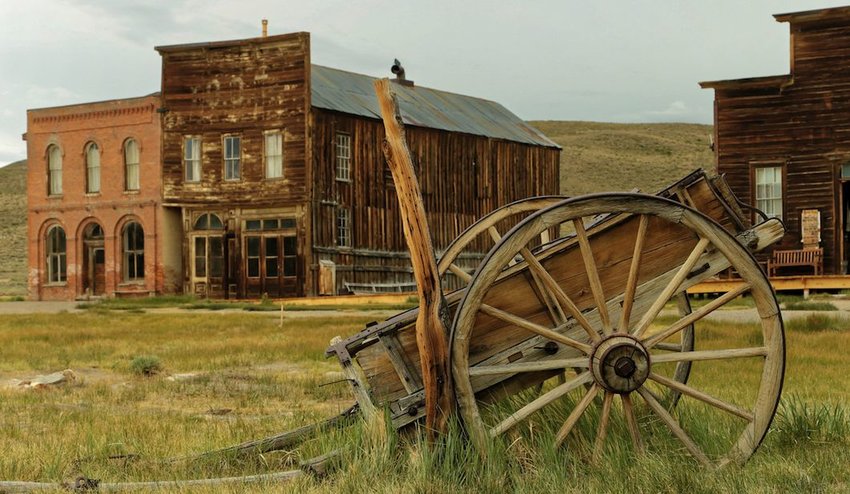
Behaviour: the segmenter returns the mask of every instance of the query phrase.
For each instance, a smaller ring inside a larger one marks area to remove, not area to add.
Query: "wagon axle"
[[[649,376],[650,364],[649,354],[640,341],[630,335],[620,334],[614,334],[600,341],[595,347],[591,355],[590,364],[594,380],[605,389],[614,393],[621,394],[629,393],[639,388]]]

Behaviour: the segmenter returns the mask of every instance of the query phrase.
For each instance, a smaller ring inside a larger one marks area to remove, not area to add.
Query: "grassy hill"
[[[698,167],[713,168],[713,155],[708,146],[708,136],[712,127],[705,125],[681,124],[620,124],[568,121],[535,121],[534,125],[563,147],[561,158],[561,190],[563,194],[574,195],[604,191],[626,191],[636,187],[650,193]],[[19,161],[0,169],[0,295],[17,295],[26,293],[26,198],[25,193],[26,161]]]
[[[0,169],[0,295],[22,295],[26,293],[26,165],[26,161],[22,160],[8,165]]]
[[[714,169],[713,153],[708,146],[712,129],[710,125],[667,123],[663,124],[620,124],[573,121],[535,121],[529,122],[563,147],[561,158],[561,192],[568,195],[575,195],[606,191],[627,191],[637,187],[646,192],[653,192],[697,168]]]

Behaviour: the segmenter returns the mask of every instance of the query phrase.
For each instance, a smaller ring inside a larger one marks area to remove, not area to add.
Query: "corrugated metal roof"
[[[396,83],[395,89],[403,121],[407,125],[451,131],[549,147],[560,147],[536,129],[532,127],[498,103],[478,98],[441,91],[419,86],[407,86]],[[312,107],[325,109],[377,119],[381,118],[380,111],[373,85],[374,77],[312,64],[311,79]]]

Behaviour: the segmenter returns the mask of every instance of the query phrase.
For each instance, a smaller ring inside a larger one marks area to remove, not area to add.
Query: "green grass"
[[[267,492],[271,489],[299,492],[530,492],[824,492],[845,490],[850,478],[846,465],[850,426],[844,397],[850,395],[850,381],[845,378],[850,332],[788,330],[785,396],[773,429],[749,464],[716,470],[700,468],[682,452],[681,444],[636,400],[642,435],[651,453],[635,459],[616,402],[607,452],[597,465],[588,458],[599,418],[598,405],[579,422],[565,449],[553,449],[550,439],[584,389],[569,394],[561,404],[517,428],[517,434],[490,441],[487,456],[481,457],[456,424],[437,444],[427,444],[420,432],[399,434],[377,421],[323,434],[295,449],[240,460],[216,456],[201,461],[167,462],[163,459],[186,456],[277,433],[338,413],[351,403],[351,392],[344,383],[325,385],[341,379],[338,363],[324,359],[323,351],[331,337],[360,331],[368,317],[288,319],[280,329],[275,313],[246,318],[244,314],[156,313],[138,314],[116,311],[87,311],[77,314],[9,316],[0,319],[0,376],[4,381],[70,368],[80,377],[76,383],[39,392],[0,387],[0,448],[0,478],[43,481],[72,479],[81,474],[106,481],[214,477],[296,469],[298,461],[339,448],[345,449],[340,471],[321,481],[306,477],[284,488],[266,485],[232,488],[224,492]],[[728,365],[698,363],[688,384],[735,403],[745,402],[747,379],[732,378],[748,361],[738,360]],[[740,423],[684,401],[678,415],[691,436],[711,451],[722,450],[727,431]],[[698,322],[697,349],[752,345],[758,325]],[[130,367],[134,357],[156,354],[166,372],[147,377],[137,376]],[[509,411],[537,395],[529,391],[499,403],[492,413]],[[185,488],[179,492],[221,492],[214,488]],[[657,325],[669,324],[673,318],[663,318]]]
[[[161,309],[172,308],[184,310],[208,310],[212,311],[231,310],[239,310],[253,312],[278,312],[282,309],[280,304],[267,299],[258,302],[248,301],[234,301],[199,299],[192,296],[176,295],[174,296],[163,296],[120,299],[105,299],[93,302],[86,302],[77,304],[77,308],[94,312],[115,311],[142,311],[152,309]],[[393,304],[389,303],[313,304],[301,304],[297,302],[283,304],[284,312],[291,311],[335,311],[339,310],[362,311],[380,310],[385,311],[396,311],[405,310],[419,306],[416,297],[408,297],[403,303]]]

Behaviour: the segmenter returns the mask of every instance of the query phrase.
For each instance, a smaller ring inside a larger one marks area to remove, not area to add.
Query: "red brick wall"
[[[174,291],[169,274],[162,271],[162,248],[160,241],[163,211],[161,200],[160,117],[156,110],[160,105],[158,95],[28,111],[27,133],[28,159],[28,286],[30,298],[40,300],[71,299],[83,296],[83,229],[95,220],[104,230],[105,275],[105,295]],[[122,228],[130,220],[139,221],[145,232],[145,277],[143,282],[125,283],[122,272]],[[47,284],[45,241],[46,230],[56,222],[64,228],[67,241],[67,282],[59,284]],[[135,139],[139,145],[140,171],[140,190],[125,192],[124,143],[129,137]],[[101,192],[93,194],[86,194],[86,167],[84,148],[91,141],[96,142],[101,152]],[[62,150],[62,195],[49,196],[47,150],[52,143]]]

